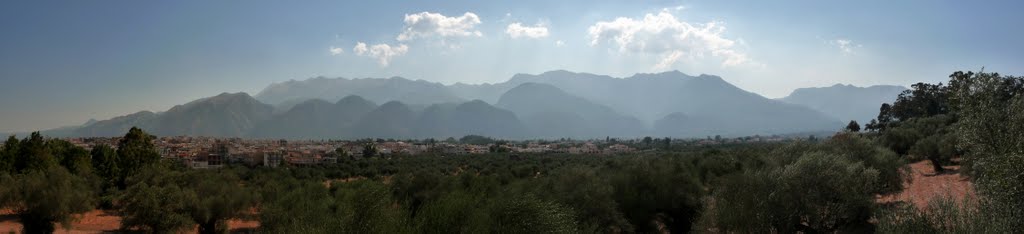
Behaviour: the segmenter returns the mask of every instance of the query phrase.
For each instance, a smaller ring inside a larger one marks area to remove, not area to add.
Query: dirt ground
[[[963,176],[959,173],[959,166],[949,166],[943,167],[947,170],[941,174],[936,174],[933,169],[929,161],[925,160],[910,164],[912,181],[904,184],[904,190],[900,193],[883,196],[878,196],[878,202],[882,203],[899,202],[910,202],[919,208],[925,208],[931,199],[947,195],[959,201],[967,197],[971,197],[975,196],[974,188],[969,179]]]
[[[79,234],[94,233],[117,232],[120,228],[121,217],[117,216],[113,211],[99,210],[93,210],[81,215],[77,221],[73,222],[69,230],[63,229],[58,223],[56,233],[62,233]],[[21,233],[22,225],[18,222],[17,216],[8,210],[0,210],[0,233]],[[232,232],[250,232],[259,226],[258,221],[236,220],[229,220],[229,225]],[[194,234],[198,230],[194,228],[189,232]]]

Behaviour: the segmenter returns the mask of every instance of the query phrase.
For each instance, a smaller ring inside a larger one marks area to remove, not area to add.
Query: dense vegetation
[[[0,153],[0,207],[15,212],[28,233],[55,231],[55,223],[67,227],[77,214],[96,208],[117,210],[123,217],[123,228],[163,233],[194,229],[204,233],[225,233],[228,219],[259,220],[258,232],[279,233],[573,233],[728,232],[842,232],[931,233],[938,232],[971,233],[1024,231],[1024,144],[1024,81],[991,73],[956,73],[952,74],[950,85],[919,84],[898,97],[896,103],[883,105],[878,118],[867,125],[863,133],[855,121],[847,125],[845,131],[828,138],[771,143],[728,143],[717,137],[708,145],[673,144],[671,139],[646,138],[633,143],[645,151],[620,155],[518,154],[499,151],[483,155],[385,155],[373,153],[339,159],[338,164],[309,167],[258,168],[232,167],[209,170],[192,170],[159,158],[150,135],[133,127],[116,147],[98,146],[90,152],[60,139],[46,139],[37,133],[22,139],[9,137]],[[941,165],[960,163],[978,187],[980,196],[963,202],[939,198],[924,211],[905,204],[879,205],[875,195],[899,192],[908,176],[906,166],[909,161],[928,158],[939,170]],[[460,140],[467,143],[507,143],[472,135]]]

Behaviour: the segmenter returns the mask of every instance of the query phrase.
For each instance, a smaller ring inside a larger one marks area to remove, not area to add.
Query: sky
[[[517,73],[539,73],[558,69],[623,77],[644,73],[678,70],[691,75],[715,74],[741,88],[771,98],[784,97],[796,88],[829,86],[839,83],[862,86],[889,84],[908,86],[917,82],[943,82],[952,71],[983,69],[1013,75],[1024,75],[1024,26],[1024,1],[695,1],[257,1],[9,1],[0,1],[0,132],[39,130],[81,124],[90,119],[106,119],[143,110],[164,111],[177,104],[226,92],[245,92],[254,95],[271,83],[322,76],[355,78],[396,76],[445,83],[501,83]]]

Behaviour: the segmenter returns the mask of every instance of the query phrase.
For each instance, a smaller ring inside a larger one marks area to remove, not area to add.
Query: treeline
[[[15,165],[46,165],[35,167],[12,167],[2,184],[15,184],[2,192],[4,207],[17,211],[27,233],[54,231],[53,223],[70,224],[74,215],[96,208],[118,210],[124,229],[171,233],[196,227],[203,233],[225,232],[230,219],[259,220],[258,232],[281,233],[421,233],[425,232],[496,233],[620,233],[705,230],[802,230],[835,231],[867,227],[874,207],[873,194],[897,191],[904,176],[898,171],[905,163],[893,153],[873,145],[869,140],[854,134],[845,134],[819,143],[751,144],[608,156],[584,155],[495,153],[486,155],[446,156],[373,155],[340,159],[338,164],[307,168],[284,167],[278,169],[234,167],[212,170],[190,170],[168,162],[155,160],[151,137],[134,128],[115,149],[101,146],[88,153],[84,149],[68,150],[78,154],[57,153],[62,140],[44,140],[36,134],[4,149],[5,154],[13,152]],[[22,159],[51,157],[54,163],[21,163]],[[82,164],[59,164],[69,157],[85,158]],[[30,150],[32,142],[41,140],[42,150]],[[766,204],[758,194],[776,194]],[[36,199],[43,193],[55,196],[48,199]]]

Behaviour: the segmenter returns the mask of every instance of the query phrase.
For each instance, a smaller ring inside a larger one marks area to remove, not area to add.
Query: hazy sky
[[[985,70],[1024,76],[1024,1],[522,1],[169,1],[162,3],[147,1],[0,1],[0,131],[25,131],[80,124],[91,118],[105,119],[142,110],[163,111],[174,105],[223,92],[247,92],[254,95],[270,83],[317,76],[340,77],[403,77],[446,83],[490,83],[504,81],[516,73],[537,73],[557,69],[618,76],[674,70],[690,74],[716,74],[744,89],[772,98],[783,97],[796,88],[847,83],[861,86],[879,84],[906,85],[920,81],[939,82],[954,70]]]

